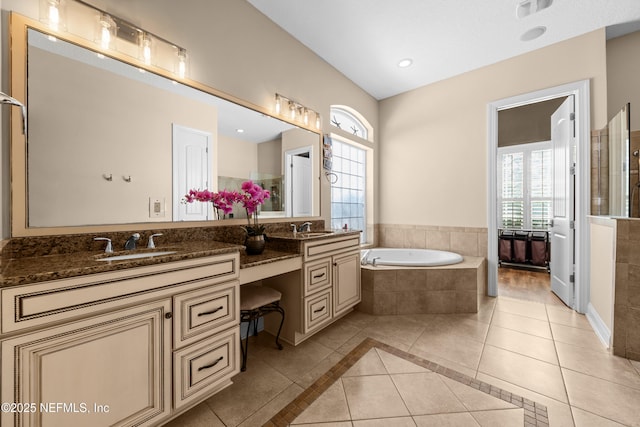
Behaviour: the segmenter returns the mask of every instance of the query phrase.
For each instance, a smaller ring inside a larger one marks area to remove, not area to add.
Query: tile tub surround
[[[376,224],[375,230],[376,234],[376,246],[380,247],[399,248],[436,249],[454,252],[464,256],[481,257],[487,258],[488,236],[487,228],[410,225]]]
[[[640,361],[640,311],[640,219],[617,219],[616,257],[615,268],[614,324],[613,329],[613,353],[619,356],[626,357],[630,359]]]
[[[447,266],[429,267],[413,267],[409,268],[385,266],[361,266],[362,302],[355,308],[359,311],[376,315],[428,314],[443,313],[476,313],[478,309],[478,295],[486,293],[486,259],[479,257],[465,256],[462,263]]]

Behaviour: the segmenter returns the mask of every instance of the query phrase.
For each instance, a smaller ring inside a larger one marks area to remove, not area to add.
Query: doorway
[[[566,255],[554,262],[564,278],[573,280],[571,288],[572,294],[567,297],[567,305],[582,313],[586,311],[589,299],[588,252],[588,241],[586,216],[589,212],[589,137],[590,131],[589,82],[585,80],[493,102],[488,105],[488,136],[489,140],[488,161],[488,218],[490,218],[488,226],[489,239],[488,246],[488,295],[493,296],[498,295],[498,217],[498,179],[497,175],[498,129],[498,113],[503,110],[565,97],[574,97],[575,113],[572,117],[575,128],[575,145],[564,147],[567,158],[575,159],[575,165],[570,172],[574,173],[575,180],[568,178],[561,182],[563,186],[571,184],[575,190],[575,208],[563,211],[554,211],[554,222],[559,217],[564,225],[571,227],[570,235],[563,235],[575,244],[575,255],[567,259]],[[562,217],[563,212],[570,212],[575,218]],[[554,178],[554,187],[559,186]],[[559,231],[555,237],[562,236]]]
[[[285,175],[285,215],[292,217],[305,217],[312,216],[313,200],[312,169],[313,162],[312,155],[312,147],[303,147],[285,151],[284,157]]]

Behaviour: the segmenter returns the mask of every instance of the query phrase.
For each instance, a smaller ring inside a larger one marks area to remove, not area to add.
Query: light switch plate
[[[156,218],[165,217],[165,197],[149,197],[149,214],[150,218]]]

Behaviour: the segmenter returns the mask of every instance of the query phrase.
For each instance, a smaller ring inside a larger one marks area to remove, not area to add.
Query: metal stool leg
[[[246,371],[246,367],[248,352],[248,340],[251,333],[251,327],[254,323],[255,319],[255,312],[245,313],[245,318],[247,322],[247,328],[246,335],[244,341],[244,346],[241,339],[240,345],[242,354],[242,362],[241,371]],[[257,328],[254,324],[254,335],[257,331]]]
[[[283,326],[285,315],[284,308],[280,307],[278,303],[277,302],[274,308],[274,309],[281,314],[281,320],[278,331],[276,337],[276,344],[279,350],[282,350],[283,348],[282,344],[280,344],[279,339],[280,334]]]

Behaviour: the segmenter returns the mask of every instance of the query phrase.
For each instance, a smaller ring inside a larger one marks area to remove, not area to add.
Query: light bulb
[[[49,7],[48,16],[49,14],[49,24],[50,28],[57,31],[59,28],[59,23],[60,19],[59,12],[57,5],[58,6],[57,2],[50,2]]]
[[[317,112],[316,114],[316,124],[315,122],[316,129],[320,129],[321,125],[320,116]]]
[[[100,44],[101,48],[105,50],[114,48],[113,43],[114,45],[115,40],[117,27],[114,20],[106,13],[101,13],[98,19],[98,29],[96,32],[96,41]]]
[[[278,116],[280,114],[281,110],[281,97],[278,95],[276,95],[275,108],[275,112]]]
[[[177,73],[180,78],[185,78],[186,74],[187,64],[186,50],[182,48],[178,48],[178,68]]]
[[[294,103],[290,101],[289,104],[289,110],[291,120],[294,120],[296,117],[296,107]]]
[[[309,123],[309,114],[308,109],[304,108],[303,113],[303,121],[305,125],[308,125]]]
[[[150,65],[151,63],[151,44],[152,42],[150,36],[146,33],[142,33],[140,40],[141,59],[143,60],[145,64]]]

